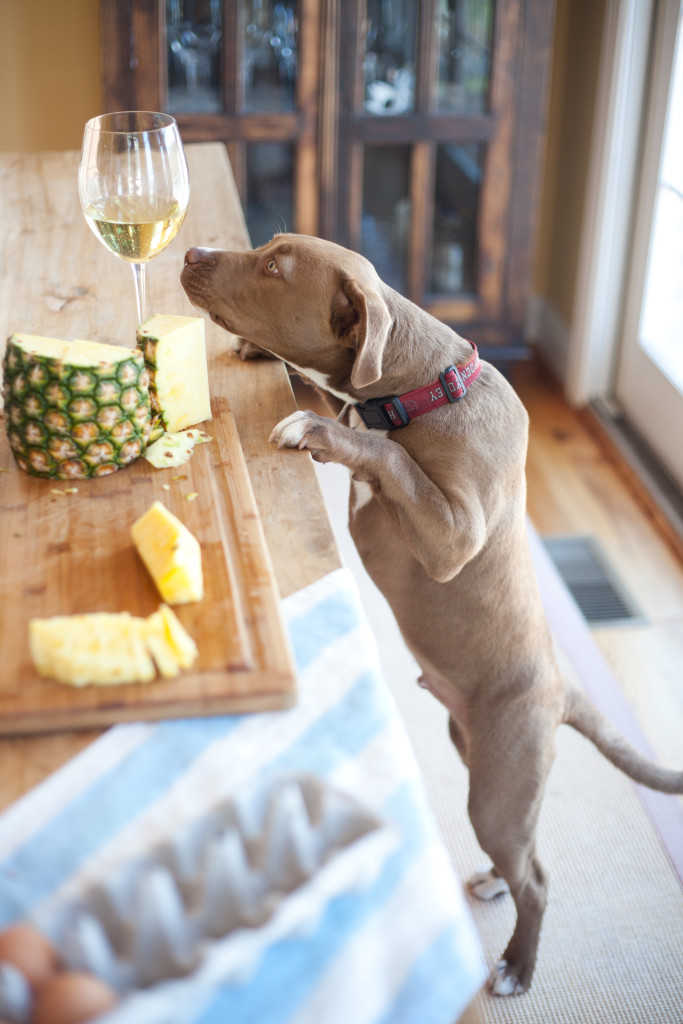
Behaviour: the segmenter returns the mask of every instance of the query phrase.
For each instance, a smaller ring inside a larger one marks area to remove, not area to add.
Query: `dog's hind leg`
[[[468,762],[467,745],[466,737],[452,714],[449,717],[448,728],[451,741],[456,748],[464,764],[467,766]]]
[[[545,783],[554,756],[554,727],[528,729],[518,716],[503,716],[504,725],[488,722],[483,742],[476,729],[471,730],[468,745],[470,777],[469,815],[480,845],[494,863],[491,879],[504,879],[513,897],[517,912],[516,926],[505,952],[490,977],[489,986],[493,994],[508,995],[526,992],[531,982],[547,895],[547,875],[536,854],[535,834]]]

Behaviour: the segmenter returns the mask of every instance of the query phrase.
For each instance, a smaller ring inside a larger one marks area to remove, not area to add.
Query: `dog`
[[[471,881],[474,894],[486,899],[509,889],[518,914],[511,940],[489,979],[490,991],[501,996],[524,993],[532,980],[549,879],[536,851],[536,828],[546,780],[553,762],[556,727],[566,722],[590,739],[607,758],[638,783],[666,792],[683,794],[683,773],[663,769],[646,760],[609,725],[584,694],[561,678],[540,598],[527,538],[525,467],[529,417],[512,387],[492,365],[480,359],[474,345],[382,282],[371,263],[361,255],[330,242],[304,235],[280,234],[258,249],[241,252],[196,248],[187,251],[180,280],[190,300],[237,339],[236,349],[244,359],[265,353],[279,358],[336,400],[344,411],[338,420],[308,411],[296,411],[275,426],[269,438],[279,446],[308,450],[316,461],[341,463],[350,469],[349,529],[367,571],[389,603],[408,646],[421,668],[420,683],[448,708],[450,736],[470,772],[468,812],[478,840],[494,866]]]

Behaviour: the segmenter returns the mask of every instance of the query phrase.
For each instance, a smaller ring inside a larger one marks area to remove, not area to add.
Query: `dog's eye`
[[[266,266],[266,270],[271,274],[278,274],[278,269],[276,261],[273,259],[271,259]]]

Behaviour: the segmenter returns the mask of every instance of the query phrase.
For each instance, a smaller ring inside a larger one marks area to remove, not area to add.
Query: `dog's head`
[[[331,242],[303,235],[282,234],[258,249],[241,252],[199,248],[188,250],[180,281],[192,302],[209,313],[212,320],[232,333],[263,348],[303,371],[313,371],[326,375],[335,385],[363,389],[381,377],[382,354],[390,332],[391,316],[381,292],[383,287],[372,265],[364,257]]]

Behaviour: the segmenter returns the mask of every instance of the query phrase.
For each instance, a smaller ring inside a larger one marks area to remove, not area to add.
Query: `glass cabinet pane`
[[[488,106],[491,59],[493,14],[493,0],[439,0],[437,8],[437,22],[436,29],[438,48],[437,98],[437,112],[445,114],[471,114],[484,112]]]
[[[406,145],[384,145],[380,146],[366,146],[364,152],[361,242],[361,252],[372,262],[381,278],[389,285],[399,291],[407,291],[407,271],[411,218],[410,183],[410,147]]]
[[[367,0],[365,28],[365,48],[363,66],[365,85],[364,109],[369,113],[379,115],[394,115],[412,112],[414,108],[414,90],[418,3],[414,0]]]
[[[252,143],[246,145],[246,174],[247,180],[246,219],[252,246],[257,247],[269,241],[275,233],[293,230],[294,160],[294,145],[287,143]]]
[[[286,111],[295,109],[298,60],[298,3],[294,0],[286,4],[276,3],[271,0],[248,0],[243,6],[242,23],[244,29],[243,48],[243,90],[245,111]]]
[[[436,154],[435,205],[430,284],[431,292],[447,295],[474,294],[477,290],[477,277],[476,270],[478,213],[485,149],[483,145],[453,145],[438,145]]]
[[[222,11],[221,0],[166,0],[166,25],[168,76],[168,110],[173,113],[217,113],[221,111],[220,58],[222,31]]]

